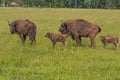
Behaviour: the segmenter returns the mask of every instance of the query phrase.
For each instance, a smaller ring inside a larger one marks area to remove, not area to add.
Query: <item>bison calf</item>
[[[47,33],[46,33],[45,37],[49,38],[53,43],[53,48],[55,48],[56,42],[63,42],[61,43],[65,46],[63,47],[66,47],[66,41],[67,35],[59,34]]]
[[[108,43],[113,43],[116,48],[118,49],[118,37],[112,36],[100,36],[100,38],[103,44],[104,44],[104,49]]]
[[[25,41],[27,36],[29,36],[30,40],[31,40],[31,44],[33,44],[33,41],[35,45],[36,43],[36,38],[35,40],[36,36],[36,25],[32,22],[27,19],[25,20],[16,20],[11,23],[8,22],[8,24],[10,27],[10,31],[12,34],[17,33],[20,37],[23,43],[23,45]]]

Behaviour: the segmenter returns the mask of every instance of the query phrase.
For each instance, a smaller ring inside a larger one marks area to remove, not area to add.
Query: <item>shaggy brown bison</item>
[[[30,20],[26,19],[27,20],[16,20],[11,23],[10,24],[8,20],[8,22],[9,28],[10,26],[10,31],[12,34],[17,33],[20,37],[24,45],[27,35],[28,37],[29,35],[30,41],[31,39],[31,44],[33,44],[33,42],[35,46],[36,42],[36,25],[32,22]]]
[[[100,38],[103,44],[104,44],[104,48],[106,48],[106,45],[109,43],[113,43],[117,50],[119,48],[118,45],[118,37],[114,36],[100,36]]]
[[[89,22],[85,20],[81,19],[78,19],[74,20],[69,20],[62,23],[59,29],[59,31],[63,34],[67,34],[71,36],[73,40],[76,40],[77,45],[81,44],[81,37],[89,37],[91,42],[91,47],[93,47],[95,43],[95,41],[94,40],[97,34],[97,33],[101,32],[101,29],[97,24]]]
[[[67,35],[59,34],[55,34],[48,32],[50,33],[46,33],[45,37],[49,38],[53,43],[53,48],[55,48],[56,42],[62,42],[62,43],[66,48],[66,41]]]

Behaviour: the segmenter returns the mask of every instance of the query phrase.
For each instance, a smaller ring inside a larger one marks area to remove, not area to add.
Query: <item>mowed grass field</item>
[[[96,9],[75,9],[51,8],[53,9],[47,8],[0,8],[0,80],[120,80],[120,50],[115,50],[113,45],[109,44],[106,49],[103,49],[103,45],[101,41],[100,40],[99,36],[104,35],[111,35],[118,36],[120,39],[120,10],[116,10]],[[96,43],[94,48],[89,48],[90,42],[89,38],[82,38],[82,46],[80,47],[76,47],[75,45],[76,43],[69,36],[67,39],[67,46],[66,50],[61,43],[56,44],[56,49],[54,49],[53,50],[51,41],[43,36],[48,32],[59,33],[58,29],[59,29],[62,20],[64,21],[69,19],[84,19],[88,21],[96,23],[100,25],[102,30],[96,37],[95,40]],[[8,21],[13,22],[11,21],[16,20],[18,19],[28,19],[34,22],[37,26],[37,36],[36,40],[37,40],[36,46],[32,46],[31,47],[30,42],[28,37],[24,46],[23,46],[19,37],[17,34],[12,35],[9,30]],[[120,48],[120,44],[119,42],[119,46]]]

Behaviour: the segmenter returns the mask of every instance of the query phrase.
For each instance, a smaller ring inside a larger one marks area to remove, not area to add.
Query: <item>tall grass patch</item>
[[[100,40],[99,36],[104,35],[114,35],[120,37],[120,30],[119,32],[120,26],[120,10],[116,10],[96,9],[86,9],[56,8],[7,8],[1,7],[3,8],[0,8],[0,58],[0,80],[120,80],[120,65],[119,61],[120,57],[120,50],[116,50],[112,44],[108,45],[106,49],[103,49],[103,45],[101,41]],[[56,48],[57,49],[52,49],[52,42],[48,39],[44,37],[47,32],[58,33],[59,33],[58,29],[59,29],[61,22],[62,21],[68,20],[69,19],[84,19],[88,21],[96,23],[100,25],[102,30],[96,37],[95,40],[96,43],[94,48],[89,48],[90,44],[90,42],[89,38],[82,38],[82,46],[80,47],[75,46],[76,43],[69,36],[67,39],[67,46],[66,50],[61,43],[57,43]],[[37,41],[36,46],[31,46],[30,43],[28,36],[25,45],[23,46],[21,41],[18,35],[16,34],[12,35],[9,30],[8,21],[12,22],[13,21],[18,19],[28,19],[34,22],[37,26],[37,35],[36,39]]]

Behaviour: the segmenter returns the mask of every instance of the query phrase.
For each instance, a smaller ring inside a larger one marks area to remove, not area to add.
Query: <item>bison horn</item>
[[[26,21],[29,21],[29,19],[26,19]]]
[[[8,21],[9,26],[10,24],[10,22]]]

